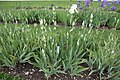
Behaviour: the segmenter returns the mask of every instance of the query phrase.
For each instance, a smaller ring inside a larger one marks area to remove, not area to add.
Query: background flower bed
[[[33,24],[35,23],[40,24],[40,23],[42,19],[43,24],[46,25],[55,25],[63,26],[61,25],[70,26],[77,26],[82,27],[82,23],[84,22],[84,27],[90,27],[89,24],[89,22],[91,25],[92,27],[97,28],[105,27],[106,28],[115,28],[119,29],[120,22],[119,9],[120,5],[115,3],[118,3],[116,2],[97,2],[88,2],[88,6],[86,6],[86,2],[84,1],[52,1],[46,2],[48,1],[34,2],[29,2],[25,1],[27,2],[1,2],[0,20],[1,23],[22,23]],[[80,12],[78,13],[74,13],[72,16],[69,12],[70,7],[72,4],[76,4],[78,8],[76,9]],[[90,23],[90,18],[91,14],[93,15],[92,22]],[[54,8],[56,10],[51,10]],[[6,4],[10,3],[9,4],[9,5]],[[12,5],[13,4],[15,5]]]
[[[91,25],[95,28],[99,28],[104,26],[110,28],[115,28],[119,29],[120,28],[119,24],[120,26],[120,14],[118,13],[110,12],[100,11],[102,10],[92,11],[88,9],[90,8],[87,8],[82,11],[81,11],[78,13],[73,14],[69,14],[69,12],[63,11],[55,11],[49,10],[51,11],[41,10],[36,10],[28,11],[30,10],[20,11],[7,11],[9,10],[1,11],[0,14],[0,22],[3,23],[16,23],[31,24],[38,23],[36,24],[41,24],[41,20],[42,21],[42,25],[56,25],[54,26],[61,24],[63,24],[65,26],[76,26],[81,27],[83,26],[82,24],[84,20],[84,28],[85,27],[91,27],[89,26],[91,13],[93,16]],[[56,22],[56,24],[53,23]],[[75,23],[74,25],[72,24]]]

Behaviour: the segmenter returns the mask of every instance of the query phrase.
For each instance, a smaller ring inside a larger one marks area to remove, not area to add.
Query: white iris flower
[[[76,11],[78,14],[77,5],[76,4],[72,4],[72,5],[69,11],[71,13],[69,14],[74,14]]]

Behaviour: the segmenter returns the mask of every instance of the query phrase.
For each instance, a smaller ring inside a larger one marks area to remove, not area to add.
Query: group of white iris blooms
[[[78,13],[77,6],[76,4],[72,4],[72,5],[69,11],[71,13],[69,14],[74,14],[75,12]],[[47,25],[46,20],[44,19],[40,19],[39,21],[41,26],[42,25],[44,24]],[[57,23],[54,19],[52,20],[55,26],[57,26]],[[54,16],[56,14],[55,11],[54,13],[55,9],[53,6],[52,8]],[[75,25],[76,20],[72,22],[71,20],[72,23],[72,27],[73,26]],[[27,13],[26,12],[26,14],[27,14]],[[72,18],[72,17],[71,16],[71,18]]]
[[[72,5],[69,11],[70,14],[78,13],[77,6],[77,4],[72,4]],[[76,21],[76,18],[73,22],[73,15],[71,15],[70,22],[71,25],[74,26]],[[68,15],[69,17],[69,14]]]
[[[70,14],[78,13],[77,6],[77,4],[72,4],[72,5],[69,11]],[[90,22],[89,27],[92,27],[93,18],[93,14],[91,12],[90,18]],[[73,27],[75,25],[76,19],[72,22],[72,17],[71,16],[71,21],[69,21],[73,23],[72,24]],[[83,21],[82,26],[83,28],[85,25],[85,21]]]

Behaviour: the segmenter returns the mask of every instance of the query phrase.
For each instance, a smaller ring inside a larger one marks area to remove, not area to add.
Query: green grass
[[[29,7],[27,6],[36,7],[48,7],[52,5],[50,4],[54,4],[54,6],[61,6],[66,8],[70,6],[72,4],[77,3],[77,1],[31,1],[33,2],[29,1],[30,2],[26,1],[24,2],[20,2],[16,1],[18,2],[0,2],[0,8],[3,9],[12,9],[16,7],[21,7],[19,6],[24,7]],[[67,3],[67,4],[66,5],[66,3]],[[13,6],[13,4],[14,4],[14,5]]]
[[[53,5],[56,6],[64,8],[68,8],[72,5],[70,4],[78,4],[79,2],[76,0],[68,1],[70,0],[67,0],[63,1],[0,1],[0,9],[16,9],[16,7],[20,7],[24,8],[25,7],[40,8],[47,8],[51,6],[51,4],[55,4]],[[90,5],[91,8],[95,7],[93,8],[99,8],[101,2],[92,2]],[[81,6],[85,6],[85,1],[84,1],[81,3],[80,4]],[[120,6],[115,4],[113,4],[118,7]]]
[[[54,6],[62,7],[65,8],[69,8],[70,6],[70,5],[78,3],[77,1],[31,1],[33,2],[29,1],[30,2],[26,1],[24,2],[20,2],[16,1],[18,2],[14,1],[16,2],[0,2],[0,8],[3,9],[13,9],[17,7],[28,7],[29,6],[33,8],[36,7],[46,7],[46,8],[50,6],[52,5],[50,4],[54,4]],[[93,2],[94,4],[94,6],[98,6],[99,5],[95,2]],[[84,5],[86,4],[82,4],[86,2],[82,2],[81,6],[82,5]],[[14,4],[14,5],[13,6],[13,4]],[[93,5],[93,4],[92,3],[92,5]]]

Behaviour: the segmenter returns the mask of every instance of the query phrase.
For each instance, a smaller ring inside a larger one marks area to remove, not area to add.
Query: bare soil
[[[4,72],[9,74],[13,76],[18,76],[26,80],[46,80],[46,78],[43,72],[37,68],[30,64],[26,63],[24,64],[19,64],[14,68],[4,67],[0,67],[0,72]],[[86,71],[85,71],[79,74],[83,75],[81,76],[72,76],[72,77],[68,74],[63,74],[53,75],[47,80],[99,80],[99,78],[97,73],[95,73],[90,76],[88,75],[90,71],[88,70]]]

